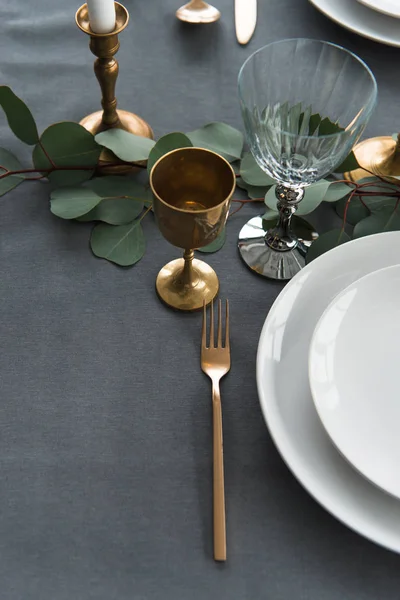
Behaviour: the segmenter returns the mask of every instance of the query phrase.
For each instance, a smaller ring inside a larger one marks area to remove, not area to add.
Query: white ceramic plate
[[[387,232],[349,242],[336,248],[315,260],[298,273],[286,286],[275,302],[268,315],[260,337],[257,358],[257,383],[262,410],[272,437],[282,456],[293,473],[315,499],[341,521],[362,535],[389,549],[400,552],[400,502],[369,483],[365,478],[355,471],[333,446],[320,421],[312,400],[308,377],[308,354],[310,342],[314,329],[321,315],[333,298],[346,287],[369,272],[398,263],[400,254],[400,232]]]
[[[400,29],[398,21],[386,15],[373,11],[354,0],[309,0],[313,5],[328,17],[337,23],[352,31],[370,39],[393,46],[400,47]]]
[[[318,322],[311,341],[309,357],[309,381],[316,409],[328,434],[341,453],[361,473],[373,483],[387,492],[400,499],[400,413],[398,367],[400,336],[400,265],[396,265],[369,274],[348,286],[333,300]]]
[[[391,16],[391,17],[400,18],[400,2],[397,0],[357,0],[366,6],[371,9]]]

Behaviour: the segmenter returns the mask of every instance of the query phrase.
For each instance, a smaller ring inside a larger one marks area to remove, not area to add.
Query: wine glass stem
[[[275,192],[277,199],[277,206],[279,213],[279,219],[277,225],[268,231],[265,237],[265,240],[268,246],[277,251],[287,251],[296,247],[298,242],[297,237],[291,232],[291,220],[294,213],[296,212],[298,203],[301,201],[304,195],[304,190],[301,188],[291,188],[281,185],[277,185]]]
[[[195,280],[195,274],[193,268],[193,264],[192,264],[194,256],[194,250],[185,250],[183,255],[184,261],[184,265],[181,273],[179,277],[179,283],[184,286],[192,286]]]

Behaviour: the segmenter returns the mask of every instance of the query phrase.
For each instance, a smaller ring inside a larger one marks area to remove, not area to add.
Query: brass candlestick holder
[[[344,177],[352,181],[357,182],[364,178],[371,176],[371,172],[375,175],[387,178],[400,176],[400,133],[395,141],[391,136],[381,136],[364,140],[355,146],[353,150],[360,168],[344,173]]]
[[[94,33],[90,27],[88,9],[87,4],[83,4],[76,13],[75,22],[83,32],[90,36],[90,50],[97,58],[94,64],[95,74],[99,82],[102,94],[101,104],[104,110],[92,113],[82,119],[79,123],[93,134],[113,128],[118,128],[137,135],[153,139],[153,132],[149,124],[135,114],[124,110],[117,109],[117,101],[115,95],[115,88],[119,69],[118,62],[114,57],[120,46],[118,35],[127,27],[129,20],[128,10],[121,4],[115,1],[116,19],[115,29],[109,33]],[[99,160],[99,165],[110,164],[110,172],[125,172],[133,168],[128,165],[121,165],[119,159],[110,151],[104,149]]]

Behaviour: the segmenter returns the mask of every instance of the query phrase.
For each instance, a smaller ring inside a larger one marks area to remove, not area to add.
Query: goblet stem
[[[277,199],[277,206],[279,213],[279,219],[277,225],[266,233],[265,240],[268,246],[273,249],[281,252],[291,250],[297,246],[298,241],[297,237],[291,230],[291,220],[294,213],[296,212],[298,203],[301,201],[304,195],[304,189],[300,188],[290,188],[278,184],[275,191]]]
[[[193,265],[194,251],[189,249],[184,251],[183,259],[184,257],[184,265],[181,273],[179,276],[177,283],[183,287],[188,286],[192,286],[195,282],[195,273],[193,269]]]

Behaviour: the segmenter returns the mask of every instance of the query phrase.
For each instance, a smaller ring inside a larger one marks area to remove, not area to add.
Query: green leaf
[[[263,221],[273,221],[275,218],[275,223],[276,221],[276,220],[279,215],[278,211],[268,208],[265,212],[262,217]]]
[[[307,264],[327,251],[337,246],[347,242],[351,239],[349,235],[340,229],[334,229],[330,231],[319,236],[318,239],[313,242],[308,251],[306,257],[306,262]]]
[[[342,173],[354,170],[360,168],[360,165],[359,165],[355,156],[354,152],[351,152],[347,157],[334,171],[336,173]]]
[[[197,248],[198,251],[205,253],[212,253],[216,252],[221,249],[224,245],[226,240],[226,227],[224,227],[220,233],[216,238],[214,241],[207,245],[200,248]]]
[[[36,123],[30,111],[24,102],[18,97],[14,93],[8,86],[0,86],[0,104],[4,111],[9,125],[14,134],[22,141],[28,145],[32,145],[37,143],[39,139]]]
[[[90,242],[93,253],[100,258],[104,258],[121,266],[129,266],[134,264],[140,260],[143,256],[145,251],[145,240],[142,228],[139,219],[132,223],[124,225],[115,226],[104,224],[100,224],[94,227],[92,233]]]
[[[362,204],[358,196],[353,196],[347,209],[346,222],[352,225],[356,225],[360,221],[370,215],[370,211]],[[338,215],[343,219],[344,215],[345,208],[348,201],[348,198],[342,198],[336,203],[335,208]]]
[[[40,171],[51,168],[51,164],[42,148],[42,145],[57,167],[87,167],[87,170],[81,170],[55,171],[50,174],[49,179],[55,186],[75,185],[87,180],[92,176],[101,152],[101,148],[95,141],[94,136],[82,126],[73,122],[62,122],[50,126],[45,130],[33,151],[33,160],[35,167]]]
[[[151,151],[149,157],[148,156],[147,170],[150,175],[151,170],[154,165],[162,156],[175,149],[179,148],[192,147],[193,145],[190,139],[183,133],[175,132],[176,133],[171,133],[164,136],[159,139]]]
[[[137,162],[147,160],[150,152],[155,144],[154,140],[127,132],[121,129],[111,129],[100,133],[95,136],[95,139],[97,143],[109,149],[120,159],[129,162]]]
[[[125,176],[112,175],[112,176],[97,177],[88,182],[87,186],[103,198],[114,198],[127,196],[143,202],[146,197],[145,185],[139,183],[131,177]]]
[[[19,162],[17,158],[10,152],[0,147],[0,176],[7,171],[14,171],[21,170],[22,166]],[[20,174],[21,175],[10,175],[0,180],[0,196],[4,195],[11,190],[21,183],[25,179],[24,175]]]
[[[254,186],[245,182],[241,177],[236,177],[236,183],[239,188],[246,190],[247,194],[250,199],[259,199],[264,198],[270,187],[271,186]]]
[[[57,216],[64,219],[73,219],[81,216],[87,213],[95,207],[101,201],[101,197],[92,190],[85,188],[74,188],[62,188],[54,190],[51,194],[51,199],[50,204],[52,213]]]
[[[209,149],[219,154],[230,162],[240,159],[242,153],[244,141],[243,134],[238,130],[224,123],[212,122],[194,131],[189,132],[186,134],[194,146]]]
[[[400,230],[400,216],[397,210],[389,209],[384,209],[378,212],[377,212],[358,222],[355,226],[352,237],[357,238],[369,235],[386,231],[395,231]]]
[[[345,130],[343,128],[339,126],[337,122],[336,123],[332,122],[329,118],[325,117],[326,118],[322,119],[319,125],[318,130],[318,135],[320,136],[331,135]]]
[[[120,225],[130,223],[142,212],[144,204],[141,202],[128,198],[107,198],[103,200],[89,212],[78,219],[81,221],[101,221],[113,225]]]
[[[344,183],[340,182],[331,182],[331,183],[327,190],[323,199],[323,201],[328,202],[335,202],[344,197],[348,195],[352,191],[352,187]]]
[[[241,162],[240,175],[243,181],[253,186],[270,186],[276,183],[274,180],[265,173],[262,170],[258,165],[250,152],[245,153]]]
[[[397,142],[399,134],[397,133],[393,133],[391,137],[392,137],[393,140]]]
[[[298,205],[296,213],[299,216],[308,214],[314,211],[322,202],[331,182],[324,179],[306,188],[304,197]],[[277,199],[275,193],[276,186],[272,186],[265,197],[265,204],[271,209],[276,211]]]
[[[314,135],[319,126],[322,120],[322,116],[317,113],[316,114],[312,114],[309,121],[309,130],[308,135]]]

